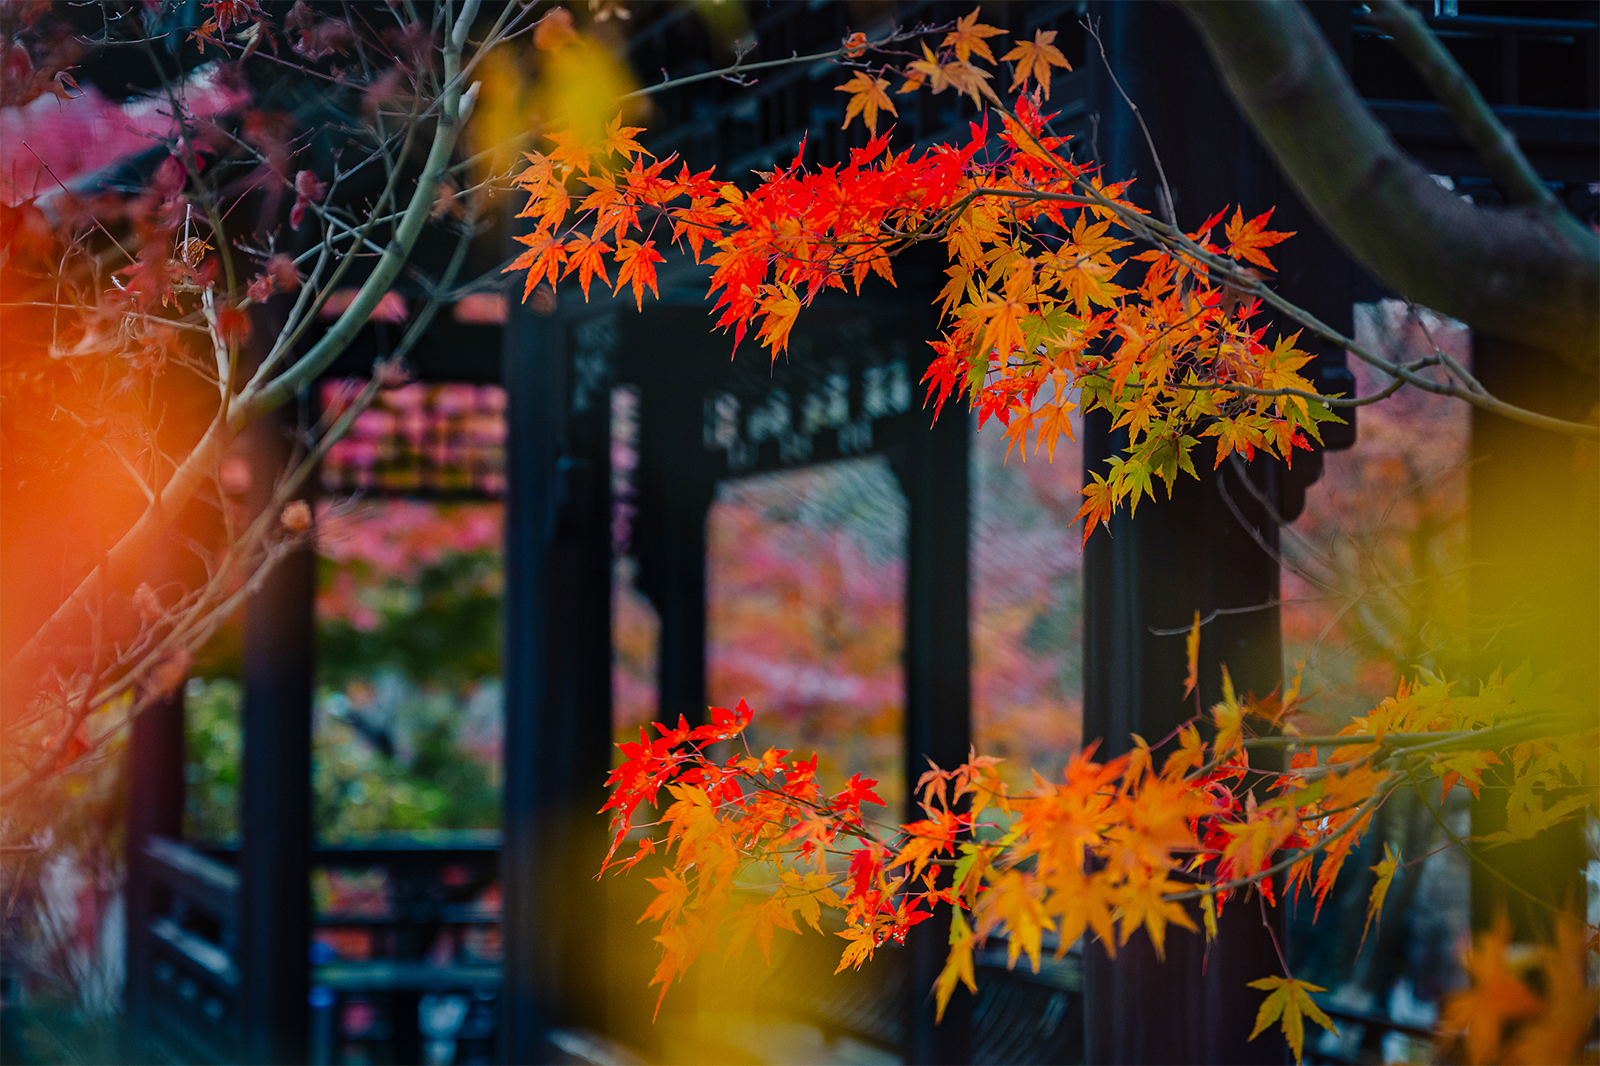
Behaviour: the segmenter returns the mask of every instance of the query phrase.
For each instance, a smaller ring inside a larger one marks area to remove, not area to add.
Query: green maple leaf
[[[1268,977],[1250,983],[1250,987],[1271,992],[1260,1007],[1254,1029],[1250,1036],[1252,1040],[1274,1022],[1281,1018],[1281,1027],[1296,1057],[1297,1064],[1301,1062],[1304,1037],[1303,1017],[1308,1016],[1319,1025],[1338,1036],[1338,1031],[1327,1015],[1317,1005],[1309,993],[1325,991],[1322,987],[1290,978]]]

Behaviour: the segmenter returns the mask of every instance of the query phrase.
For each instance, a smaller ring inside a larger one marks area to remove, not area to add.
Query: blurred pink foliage
[[[852,461],[724,482],[708,522],[708,697],[715,706],[734,706],[741,697],[760,711],[748,740],[757,751],[770,745],[819,754],[819,771],[833,788],[858,771],[883,783],[878,792],[895,808],[899,803],[903,685],[900,661],[903,629],[905,502],[885,461],[878,459]]]
[[[1031,769],[1053,778],[1081,744],[1081,601],[1081,535],[1069,526],[1081,502],[1082,464],[1080,444],[1063,438],[1051,464],[1041,454],[1024,463],[1007,459],[1003,427],[992,423],[975,436],[973,468],[974,527],[972,537],[973,724],[974,744],[982,753],[1003,758],[1002,773],[1014,786],[1031,783]]]
[[[75,178],[130,155],[146,150],[175,132],[170,107],[165,95],[139,98],[120,104],[107,99],[91,84],[83,84],[82,94],[66,101],[48,93],[21,107],[0,109],[0,145],[5,145],[4,166],[0,168],[0,197],[13,204],[51,191]],[[248,95],[204,74],[183,88],[185,106],[198,118],[213,115],[245,104]]]
[[[421,490],[499,494],[504,492],[505,395],[501,387],[489,385],[413,383],[381,391],[371,408],[358,416],[348,435],[332,446],[323,464],[323,486],[333,492],[351,492],[374,488],[397,492]],[[322,399],[330,418],[347,407],[363,383],[354,379],[325,382]]]
[[[1461,402],[1407,388],[1381,403],[1360,408],[1356,448],[1326,455],[1323,475],[1307,496],[1305,512],[1283,536],[1283,638],[1288,670],[1305,661],[1305,689],[1326,691],[1338,706],[1314,700],[1310,708],[1332,720],[1371,706],[1392,693],[1399,678],[1422,666],[1450,676],[1466,669],[1465,521],[1470,412]],[[1431,354],[1434,346],[1470,366],[1471,336],[1462,324],[1390,300],[1357,308],[1357,337],[1365,344],[1401,363]],[[1359,395],[1378,393],[1387,382],[1380,374],[1352,358]]]
[[[330,582],[318,594],[318,613],[326,618],[344,620],[357,629],[371,631],[379,624],[378,614],[363,592],[381,585],[384,579],[413,582],[422,569],[438,563],[446,554],[501,550],[504,508],[497,502],[445,505],[415,500],[383,499],[366,501],[353,508],[319,503],[317,509],[317,545],[319,554],[337,564]]]

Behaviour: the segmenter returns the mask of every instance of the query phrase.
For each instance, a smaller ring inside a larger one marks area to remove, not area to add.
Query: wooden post
[[[605,1028],[605,908],[596,906],[594,877],[604,853],[603,783],[609,766],[611,735],[610,393],[607,374],[575,373],[561,320],[522,309],[508,323],[503,372],[508,404],[506,543],[505,714],[502,869],[504,965],[500,1056],[508,1062],[546,1061],[556,1054],[547,1034],[555,1027]]]
[[[126,978],[123,1014],[140,1026],[151,1001],[151,960],[149,923],[159,905],[143,848],[153,835],[181,840],[184,802],[185,763],[184,692],[182,686],[149,707],[134,720],[128,747],[128,815],[125,847],[126,877]]]
[[[904,661],[905,676],[904,769],[907,821],[921,817],[914,790],[930,759],[947,770],[966,762],[971,742],[971,708],[969,616],[970,426],[964,410],[947,411],[931,428],[913,427],[890,449],[890,459],[908,501]],[[907,938],[909,981],[904,1053],[907,1063],[966,1063],[971,1058],[972,997],[959,989],[937,1025],[932,990],[948,951],[950,915],[944,908],[935,917],[913,928]]]
[[[1220,667],[1226,663],[1237,689],[1265,695],[1282,680],[1276,521],[1258,499],[1279,500],[1281,469],[1259,460],[1250,471],[1253,493],[1227,464],[1214,474],[1210,458],[1196,451],[1199,481],[1180,477],[1169,501],[1164,491],[1091,536],[1085,551],[1084,738],[1101,739],[1100,758],[1128,751],[1134,732],[1156,743],[1195,713],[1196,701],[1181,698],[1186,666],[1183,636],[1156,636],[1153,630],[1185,629],[1195,614],[1222,608],[1258,608],[1247,613],[1219,615],[1204,628],[1201,644],[1199,704],[1208,705],[1220,697]],[[1257,901],[1235,898],[1223,911],[1220,934],[1208,952],[1201,936],[1168,927],[1163,960],[1143,934],[1133,937],[1111,960],[1097,943],[1085,950],[1086,1062],[1281,1063],[1286,1055],[1281,1036],[1247,1041],[1261,997],[1247,982],[1283,971],[1272,939],[1284,928],[1281,915],[1261,911]],[[1198,39],[1177,11],[1153,4],[1105,4],[1098,11],[1111,69],[1143,113],[1170,184],[1177,224],[1190,231],[1224,205],[1237,204],[1253,216],[1289,196],[1213,72]],[[1136,195],[1159,214],[1161,181],[1140,123],[1103,70],[1097,82],[1099,160],[1116,177],[1137,176]],[[1085,420],[1085,470],[1098,472],[1125,441],[1102,411]]]
[[[548,651],[551,636],[549,555],[556,512],[560,409],[564,401],[558,339],[550,321],[523,307],[514,310],[506,327],[502,376],[507,402],[505,545],[504,759],[501,870],[504,958],[498,1047],[500,1062],[516,1063],[544,1061],[551,1055],[544,1036],[554,1022],[556,957],[540,879],[554,844],[549,836],[542,763],[548,741],[546,717],[550,662]]]
[[[307,1061],[309,954],[312,915],[310,885],[312,845],[311,802],[311,726],[314,649],[315,552],[309,544],[280,561],[259,592],[250,599],[245,613],[243,743],[241,800],[240,901],[237,958],[242,980],[238,1004],[242,1060],[252,1063],[295,1063]],[[275,480],[292,456],[293,405],[265,418],[253,428],[252,500],[258,509],[269,497]]]

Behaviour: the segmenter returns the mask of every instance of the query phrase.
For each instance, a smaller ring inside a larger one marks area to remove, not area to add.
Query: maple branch
[[[1103,203],[1150,242],[1183,252],[1222,275],[1230,286],[1258,297],[1329,341],[1388,374],[1427,392],[1458,399],[1516,422],[1553,432],[1592,439],[1600,439],[1600,426],[1554,418],[1507,403],[1489,394],[1433,381],[1376,354],[1269,287],[1262,281],[1243,274],[1231,260],[1208,252],[1186,235],[1142,214],[1131,212],[1107,198],[1102,197]]]
[[[1137,120],[1155,165],[1160,183],[1160,206],[1163,217],[1168,224],[1176,227],[1175,202],[1158,150],[1141,110],[1128,94],[1117,77],[1107,54],[1095,20],[1086,17],[1079,23],[1095,40],[1102,62],[1102,66],[1114,86]]]
[[[1573,724],[1575,732],[1583,729],[1564,715],[1531,715],[1524,719],[1478,730],[1391,733],[1383,735],[1344,735],[1330,734],[1299,736],[1276,736],[1245,739],[1242,743],[1249,748],[1281,748],[1291,752],[1298,748],[1351,746],[1358,747],[1403,745],[1394,749],[1400,755],[1432,753],[1454,750],[1476,750],[1479,746],[1476,741],[1493,740],[1502,746],[1525,739],[1522,734],[1531,730],[1535,736],[1560,734],[1561,730],[1552,733],[1546,728],[1551,725]]]
[[[1479,331],[1545,350],[1588,378],[1600,371],[1600,241],[1564,212],[1551,213],[1536,204],[1494,209],[1470,205],[1440,186],[1400,149],[1368,108],[1302,3],[1178,0],[1203,39],[1235,100],[1304,201],[1357,260],[1388,286]],[[1479,119],[1480,136],[1491,133]]]
[[[1557,419],[1504,402],[1487,393],[1432,381],[1399,364],[1382,358],[1268,287],[1261,279],[1243,271],[1231,259],[1208,251],[1175,226],[1153,219],[1146,213],[1111,199],[1080,176],[1072,181],[1097,206],[1115,215],[1131,231],[1148,242],[1185,255],[1222,276],[1225,284],[1239,291],[1256,296],[1326,339],[1388,374],[1429,392],[1459,399],[1513,421],[1554,432],[1600,440],[1600,426]],[[1000,191],[998,195],[1016,195],[1043,200],[1063,198],[1063,194],[1032,190]],[[1052,154],[1003,104],[995,103],[995,108],[1012,119],[1047,156]],[[1596,283],[1600,286],[1600,241],[1596,241]]]
[[[406,210],[388,246],[346,310],[309,351],[270,382],[236,397],[229,407],[229,422],[257,417],[280,406],[323,371],[347,347],[399,275],[432,210],[434,195],[476,94],[477,85],[463,93],[458,79],[459,47],[447,46],[445,56],[447,84],[429,155]]]
[[[1416,779],[1414,768],[1407,771],[1413,787],[1424,806],[1436,824],[1454,846],[1458,847],[1472,861],[1527,899],[1557,914],[1566,914],[1570,917],[1577,917],[1535,895],[1479,856],[1470,839],[1463,838],[1456,834],[1433,807],[1424,788]],[[1600,926],[1584,921],[1589,929],[1600,929]]]
[[[733,78],[745,72],[844,57],[853,52],[878,49],[886,45],[915,37],[938,32],[945,27],[925,28],[918,27],[911,30],[894,30],[887,36],[875,42],[870,42],[857,46],[844,46],[831,50],[803,56],[793,55],[789,57],[747,64],[740,60],[729,66],[664,81],[630,92],[615,99],[621,101],[653,95],[666,90],[717,78]]]
[[[1203,897],[1256,884],[1322,851],[1351,832],[1385,799],[1392,793],[1400,775],[1400,771],[1391,771],[1378,785],[1373,794],[1341,828],[1311,846],[1296,850],[1277,862],[1251,875],[1162,896],[1163,901],[1176,902]]]

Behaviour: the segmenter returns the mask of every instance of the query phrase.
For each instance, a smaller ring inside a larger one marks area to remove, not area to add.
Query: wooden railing
[[[145,868],[145,890],[153,896],[132,912],[148,916],[136,934],[144,939],[141,963],[148,971],[128,975],[141,988],[137,1009],[148,1016],[133,1019],[147,1039],[180,1061],[231,1061],[235,1056],[233,1017],[240,978],[232,956],[237,925],[238,875],[232,868],[184,844],[158,835],[149,839],[140,858]]]

